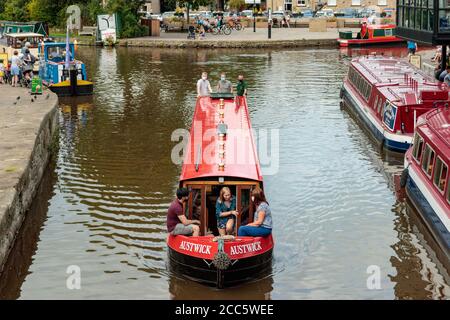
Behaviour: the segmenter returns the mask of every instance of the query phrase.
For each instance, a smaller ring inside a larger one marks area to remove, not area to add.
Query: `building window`
[[[387,0],[378,0],[378,5],[381,6],[387,6]]]
[[[328,6],[336,6],[336,0],[329,0],[327,3]]]
[[[298,6],[306,6],[306,0],[298,0],[297,3]]]
[[[352,6],[360,6],[361,4],[361,0],[352,0]]]

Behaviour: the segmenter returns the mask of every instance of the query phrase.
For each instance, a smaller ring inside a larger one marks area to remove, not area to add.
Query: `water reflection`
[[[35,201],[46,210],[46,221],[34,239],[34,249],[13,263],[28,271],[4,292],[15,298],[106,298],[181,299],[200,298],[310,299],[401,298],[444,297],[448,291],[439,268],[419,268],[430,264],[421,250],[426,246],[416,243],[417,235],[403,210],[396,202],[391,180],[402,170],[402,160],[389,154],[382,154],[348,114],[339,109],[339,90],[347,68],[339,50],[330,49],[268,51],[262,50],[174,50],[139,48],[83,48],[78,55],[86,63],[89,76],[94,82],[96,92],[91,101],[72,100],[61,102],[59,154],[48,175],[54,177],[49,198],[40,197]],[[280,128],[279,171],[263,178],[274,218],[275,257],[272,276],[260,281],[220,291],[175,277],[167,271],[166,212],[178,183],[180,166],[172,163],[170,156],[174,143],[169,139],[174,129],[190,127],[196,95],[195,84],[202,71],[208,71],[213,83],[224,70],[231,80],[243,72],[250,85],[249,104],[253,127],[258,129]],[[82,272],[82,290],[68,290],[65,285],[68,265],[79,265]],[[382,271],[382,290],[369,290],[366,285],[369,265],[378,265]]]

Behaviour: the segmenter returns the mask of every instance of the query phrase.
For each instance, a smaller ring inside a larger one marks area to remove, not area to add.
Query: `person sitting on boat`
[[[229,235],[233,233],[235,220],[239,213],[236,210],[236,200],[234,196],[232,196],[230,189],[227,187],[223,187],[220,192],[219,197],[216,202],[216,211],[217,225],[220,236]]]
[[[218,83],[217,86],[217,92],[222,93],[232,93],[233,89],[232,90],[232,85],[230,81],[226,79],[226,75],[225,73],[221,73],[221,78]]]
[[[252,189],[251,195],[252,201],[256,208],[253,222],[248,224],[244,226],[239,227],[238,236],[252,236],[256,237],[267,236],[271,234],[272,230],[272,219],[271,210],[267,201],[264,194],[263,190],[259,188]]]
[[[202,74],[202,78],[198,80],[197,85],[197,97],[209,97],[212,92],[211,86],[209,81],[207,72],[203,72]]]
[[[199,236],[200,228],[200,220],[190,220],[185,217],[183,210],[183,203],[187,203],[189,197],[189,193],[188,189],[184,188],[178,188],[176,194],[176,199],[173,200],[168,210],[167,217],[167,231],[173,235]]]

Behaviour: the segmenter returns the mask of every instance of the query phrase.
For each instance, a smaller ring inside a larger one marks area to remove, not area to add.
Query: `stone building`
[[[382,11],[386,9],[390,11],[395,10],[396,6],[396,0],[329,0],[325,1],[317,0],[267,0],[265,1],[267,9],[272,7],[274,11],[286,10],[295,12],[302,11],[307,9],[316,10],[318,4],[323,5],[324,3],[326,8],[333,9],[333,11],[338,11],[347,8],[358,9],[362,9],[370,7],[374,8],[378,11]]]

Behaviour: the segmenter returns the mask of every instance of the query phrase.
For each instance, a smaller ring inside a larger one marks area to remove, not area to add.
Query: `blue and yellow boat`
[[[39,47],[39,55],[40,59],[39,76],[47,87],[59,96],[91,95],[93,92],[93,83],[87,80],[86,68],[84,63],[75,59],[75,48],[73,43],[64,43],[44,42]]]

